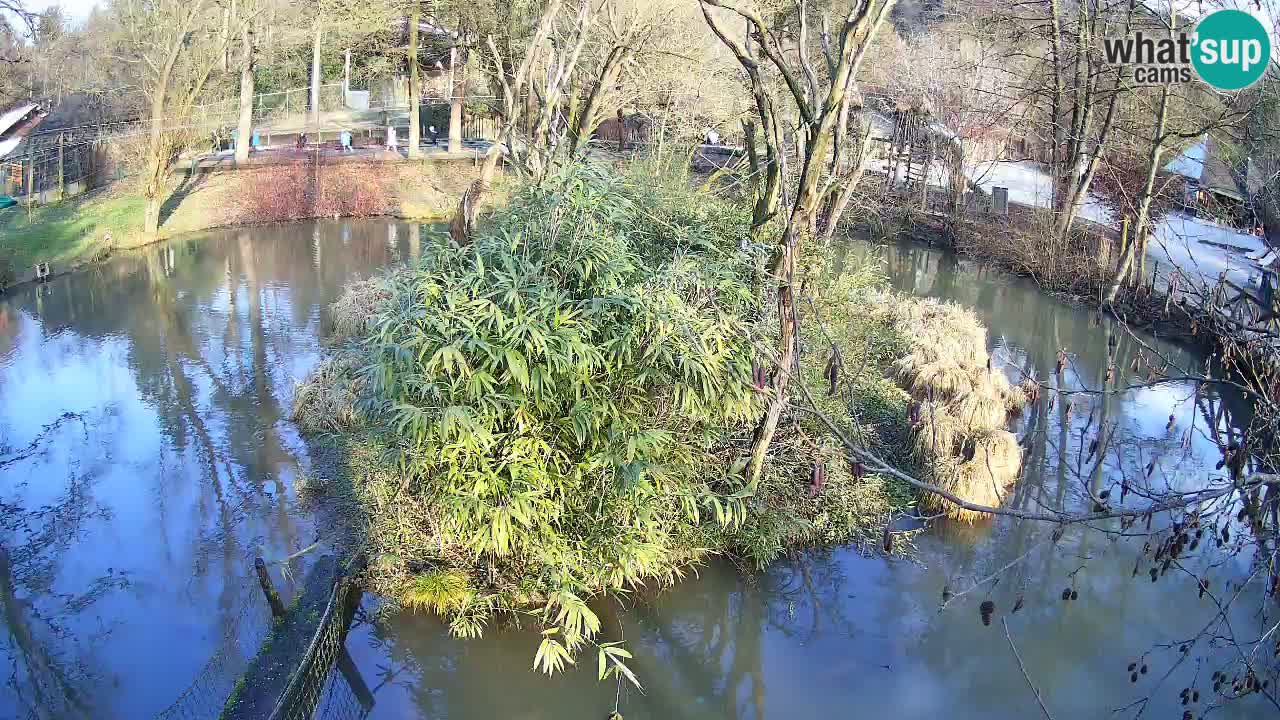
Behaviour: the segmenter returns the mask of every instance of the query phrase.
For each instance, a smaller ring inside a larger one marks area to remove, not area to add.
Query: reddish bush
[[[358,217],[387,214],[393,210],[394,204],[384,179],[389,168],[380,164],[355,163],[344,163],[320,168],[319,190],[315,199],[314,215],[325,217],[331,216]]]
[[[241,194],[237,196],[239,221],[249,223],[274,222],[293,220],[311,216],[307,192],[310,173],[303,160],[286,164],[274,165],[246,171],[247,177]]]
[[[395,208],[384,178],[388,169],[381,164],[349,163],[315,166],[304,159],[293,162],[249,170],[241,195],[236,198],[239,205],[236,211],[239,221],[248,223],[277,222],[313,217],[360,217],[387,214]]]

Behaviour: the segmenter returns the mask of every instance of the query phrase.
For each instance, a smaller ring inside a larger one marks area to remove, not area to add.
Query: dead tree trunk
[[[498,163],[502,157],[501,145],[495,143],[489,149],[479,177],[464,193],[449,229],[450,238],[456,245],[467,245],[471,242],[483,197],[490,187]]]

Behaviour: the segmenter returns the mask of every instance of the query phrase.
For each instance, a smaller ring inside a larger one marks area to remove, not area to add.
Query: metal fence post
[[[62,133],[58,134],[58,197],[61,202],[65,197],[65,175],[64,152],[64,137]]]

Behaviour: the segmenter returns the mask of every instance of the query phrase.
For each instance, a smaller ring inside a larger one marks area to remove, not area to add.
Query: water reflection
[[[1132,573],[1143,539],[1120,539],[1081,528],[1069,530],[1055,545],[1046,526],[1004,518],[975,528],[940,526],[919,540],[920,564],[863,556],[851,548],[809,553],[780,563],[757,575],[744,575],[726,563],[714,563],[667,593],[599,608],[607,640],[625,639],[636,655],[633,666],[646,686],[645,694],[596,681],[596,660],[588,653],[572,672],[549,679],[529,669],[538,639],[532,628],[493,629],[481,640],[457,641],[434,618],[411,614],[377,615],[370,610],[347,644],[375,688],[374,718],[600,718],[619,706],[626,718],[815,718],[857,716],[908,718],[1030,718],[1041,713],[1009,646],[1011,638],[1056,718],[1089,717],[1182,716],[1178,691],[1198,678],[1204,697],[1195,714],[1201,715],[1213,701],[1205,678],[1235,651],[1203,642],[1183,661],[1177,645],[1197,635],[1214,612],[1210,600],[1199,598],[1195,579],[1172,576],[1156,584]],[[1179,384],[1132,390],[1120,395],[1067,395],[1053,404],[1047,392],[1015,425],[1028,445],[1025,478],[1005,504],[1029,510],[1081,507],[1088,494],[1144,472],[1173,488],[1213,469],[1219,455],[1215,436],[1236,432],[1245,416],[1238,398]],[[1067,348],[1070,360],[1061,380],[1063,390],[1114,388],[1145,379],[1146,367],[1159,361],[1195,368],[1203,359],[1182,349],[1130,334],[1091,311],[1043,296],[1034,285],[916,245],[873,247],[855,243],[844,250],[846,264],[869,256],[879,261],[897,289],[957,301],[974,308],[988,326],[996,362],[1014,379],[1030,374],[1053,383],[1058,349]],[[1271,706],[1257,696],[1213,710],[1217,718],[1261,717]],[[1213,568],[1202,558],[1191,561],[1190,571],[1211,577],[1216,588],[1241,570],[1235,563]],[[1256,630],[1247,620],[1262,598],[1245,596],[1234,608],[1232,627]],[[959,592],[1007,567],[998,584],[988,583],[939,609],[944,586]],[[1101,457],[1089,457],[1088,446],[1103,426],[1113,439]],[[1126,665],[1140,657],[1152,672],[1132,684]],[[998,616],[989,627],[979,621],[979,603],[995,601]],[[1116,336],[1115,375],[1108,380],[1107,335]],[[1079,593],[1076,602],[1061,601],[1064,587]]]
[[[325,310],[347,281],[415,255],[428,240],[422,228],[374,222],[304,224],[217,232],[133,255],[0,299],[0,623],[0,707],[18,717],[149,717],[163,709],[192,683],[215,651],[252,654],[257,647],[238,639],[236,628],[262,622],[260,603],[248,574],[253,555],[281,558],[314,542],[319,534],[293,495],[293,480],[309,467],[305,445],[286,416],[293,385],[317,362]],[[286,578],[280,589],[288,596],[295,590]],[[304,572],[305,555],[292,569]]]

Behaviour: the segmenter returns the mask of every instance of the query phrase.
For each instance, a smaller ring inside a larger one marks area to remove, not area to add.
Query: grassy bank
[[[800,548],[854,542],[909,550],[909,536],[885,541],[886,522],[916,502],[908,486],[864,471],[814,416],[794,411],[779,426],[762,479],[754,485],[744,476],[754,428],[763,412],[776,322],[764,268],[770,248],[748,242],[748,212],[691,190],[687,181],[590,167],[574,168],[538,187],[524,189],[482,226],[470,247],[456,247],[440,236],[418,264],[352,285],[331,311],[334,351],[296,393],[293,417],[308,432],[342,433],[352,442],[356,521],[371,556],[366,580],[372,589],[407,606],[441,613],[457,636],[477,636],[496,613],[524,613],[546,630],[535,664],[551,672],[594,646],[608,671],[627,673],[621,657],[595,642],[599,622],[585,601],[595,595],[672,582],[709,554],[723,554],[757,567]],[[840,272],[819,261],[805,279],[801,372],[810,393],[847,436],[909,470],[941,458],[914,451],[913,407],[937,392],[895,372],[895,363],[922,351],[905,299],[886,293],[876,267]],[[985,357],[985,335],[969,313],[957,333],[933,333],[926,342],[949,343],[965,358]]]
[[[34,209],[29,217],[23,208],[16,206],[0,212],[0,237],[4,237],[3,250],[10,252],[10,260],[15,267],[26,267],[39,262],[64,263],[91,256],[106,235],[123,240],[140,235],[142,228],[143,201],[140,195],[114,192],[106,190],[75,197],[59,203]]]
[[[113,251],[133,248],[186,233],[219,227],[294,220],[312,217],[391,215],[408,219],[438,219],[450,213],[461,194],[474,179],[474,169],[468,164],[433,165],[401,163],[373,163],[322,167],[318,176],[310,165],[296,164],[175,178],[161,212],[161,227],[156,237],[143,233],[144,201],[135,184],[128,180],[28,212],[17,206],[0,211],[0,279],[6,268],[18,278],[35,263],[49,262],[57,273],[106,257]]]

